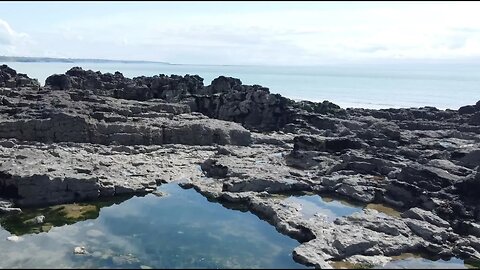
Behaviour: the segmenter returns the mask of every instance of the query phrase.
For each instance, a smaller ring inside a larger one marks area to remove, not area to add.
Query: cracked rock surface
[[[134,194],[154,192],[158,184],[175,181],[185,188],[192,188],[211,199],[245,208],[272,224],[278,231],[298,240],[300,245],[292,252],[296,261],[320,268],[330,268],[333,262],[363,263],[381,265],[404,253],[424,253],[448,258],[453,256],[473,260],[480,260],[480,141],[480,102],[453,110],[441,110],[431,107],[400,109],[344,109],[327,101],[319,103],[305,101],[297,102],[269,92],[268,88],[257,85],[243,85],[239,79],[221,76],[205,87],[200,76],[164,76],[125,78],[119,71],[114,74],[88,71],[75,67],[63,74],[56,74],[47,78],[45,87],[40,87],[36,81],[3,65],[0,70],[0,214],[20,213],[22,207],[61,204],[129,193]],[[331,218],[320,212],[306,216],[301,212],[307,205],[286,199],[304,194],[333,197],[354,203],[359,210],[353,214]],[[371,209],[368,205],[379,205],[399,212],[395,214]]]

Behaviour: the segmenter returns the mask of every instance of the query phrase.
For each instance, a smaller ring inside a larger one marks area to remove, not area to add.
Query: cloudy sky
[[[289,65],[317,65],[344,62],[360,62],[391,61],[396,59],[419,60],[480,60],[480,2],[159,2],[0,2],[0,55],[116,59],[161,61],[186,64]]]

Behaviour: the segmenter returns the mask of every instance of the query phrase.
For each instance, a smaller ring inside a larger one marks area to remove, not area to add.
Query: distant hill
[[[0,56],[0,62],[50,62],[73,63],[86,63],[84,62],[93,63],[151,63],[171,65],[167,62],[143,61],[119,60],[95,59],[86,59],[66,58],[62,58],[40,57],[32,57],[10,56]]]

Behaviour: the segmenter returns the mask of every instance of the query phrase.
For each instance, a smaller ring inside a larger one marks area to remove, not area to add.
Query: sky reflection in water
[[[252,214],[228,209],[217,203],[212,203],[192,189],[184,190],[175,184],[168,184],[160,187],[168,196],[160,197],[150,194],[143,197],[135,197],[120,204],[102,208],[98,218],[81,221],[74,224],[54,227],[48,232],[21,235],[21,242],[12,242],[5,240],[11,234],[4,229],[0,229],[0,267],[24,268],[28,267],[41,268],[89,267],[110,268],[114,267],[131,268],[147,267],[162,268],[304,268],[304,266],[293,261],[291,253],[299,242],[277,232],[274,227]],[[88,255],[76,255],[72,253],[76,246],[85,246]]]

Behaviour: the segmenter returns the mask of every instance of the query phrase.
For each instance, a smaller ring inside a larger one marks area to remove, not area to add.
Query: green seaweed
[[[480,269],[480,260],[478,260],[468,259],[464,261],[466,267],[470,269]]]
[[[114,198],[104,199],[94,202],[89,202],[65,204],[41,208],[32,208],[24,209],[22,213],[13,215],[4,216],[0,218],[0,223],[2,227],[11,233],[18,236],[28,234],[35,234],[44,232],[48,232],[51,228],[65,225],[69,225],[81,221],[98,218],[99,214],[101,208],[110,206],[114,204],[118,204],[132,197],[130,196],[119,196]],[[44,215],[44,222],[39,224],[35,222],[35,217],[39,216]]]
[[[330,264],[333,268],[338,269],[370,269],[375,267],[374,265],[365,263],[354,263],[342,261],[331,261]]]

